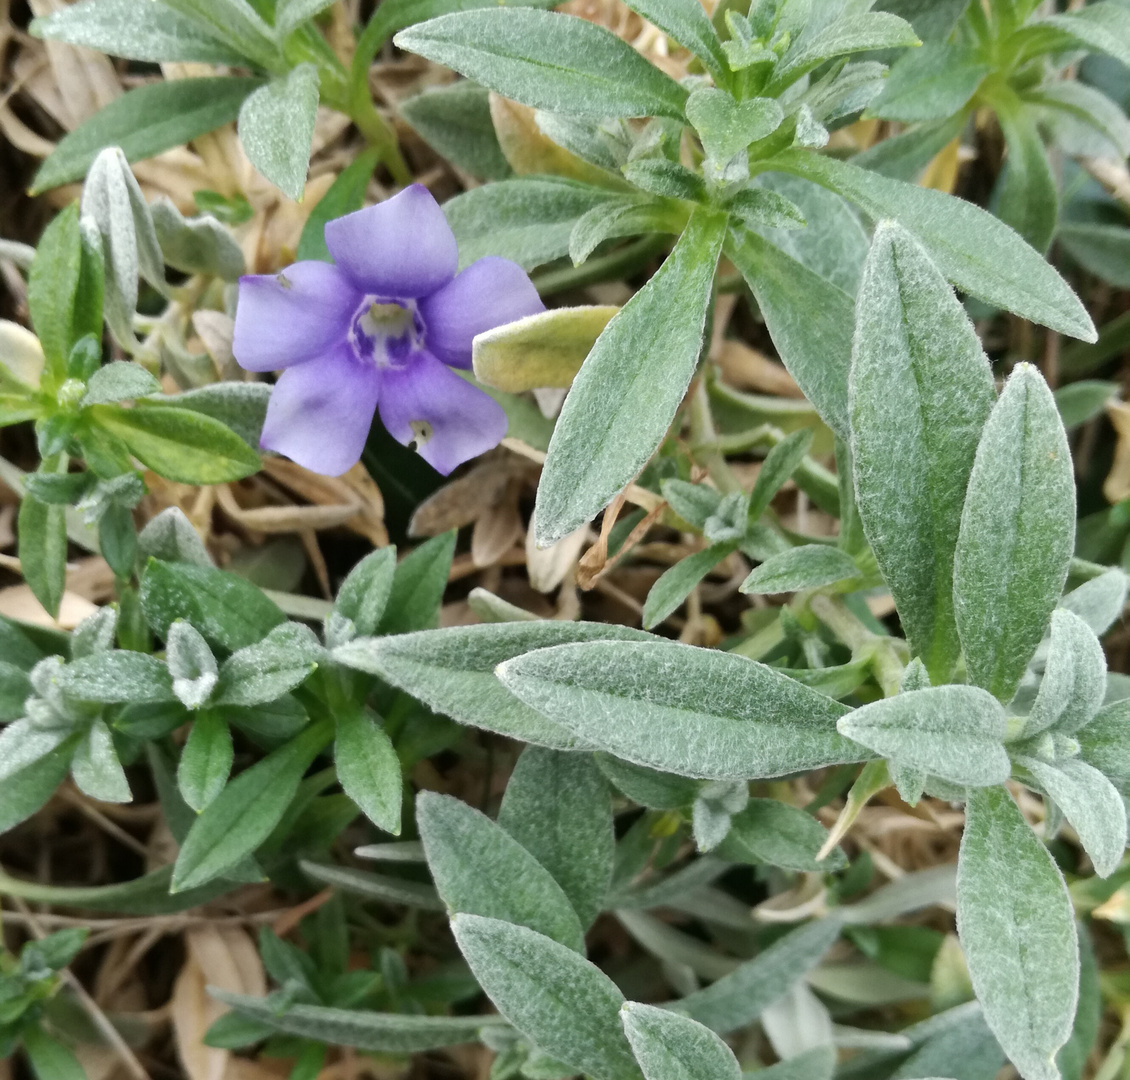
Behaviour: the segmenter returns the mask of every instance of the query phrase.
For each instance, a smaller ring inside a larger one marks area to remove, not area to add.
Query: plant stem
[[[898,693],[902,678],[903,666],[893,648],[890,640],[872,632],[847,607],[842,598],[816,592],[809,601],[810,610],[846,645],[855,653],[872,651],[875,676],[885,696],[890,697]]]
[[[572,288],[577,288],[626,276],[641,268],[650,258],[664,248],[667,238],[659,233],[643,237],[634,243],[603,256],[589,260],[578,267],[571,266],[548,270],[533,276],[532,280],[539,293],[544,296]]]
[[[692,445],[702,448],[696,454],[719,490],[724,494],[742,491],[741,484],[721,453],[717,450],[708,448],[717,439],[708,395],[704,381],[700,378],[690,400],[689,413]]]

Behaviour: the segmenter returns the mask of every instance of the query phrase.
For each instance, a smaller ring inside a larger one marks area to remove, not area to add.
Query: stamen
[[[409,426],[415,436],[409,448],[413,450],[417,450],[428,443],[433,435],[433,429],[431,424],[426,421],[418,420],[410,422]]]

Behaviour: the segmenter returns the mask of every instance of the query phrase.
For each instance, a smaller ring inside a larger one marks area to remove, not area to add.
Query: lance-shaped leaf
[[[1005,787],[970,790],[958,866],[957,926],[972,982],[990,1029],[1025,1080],[1060,1080],[1054,1055],[1070,1036],[1078,996],[1079,956],[1073,909],[1062,875],[1048,851],[1032,831]]]
[[[937,191],[894,180],[831,157],[798,150],[787,150],[773,159],[774,167],[804,176],[844,196],[877,220],[892,217],[916,236],[947,279],[958,288],[992,304],[1085,341],[1095,341],[1097,336],[1092,322],[1082,303],[1058,273],[1010,227],[975,205]]]
[[[844,716],[838,723],[839,731],[883,756],[957,784],[977,787],[1003,783],[1010,774],[1010,763],[1003,742],[1008,723],[1002,706],[992,695],[977,687],[950,685],[910,691],[868,704]]]
[[[632,0],[627,6],[661,30],[673,40],[695,54],[720,84],[724,85],[729,76],[729,67],[717,33],[709,17],[698,0]]]
[[[395,44],[450,68],[522,104],[561,113],[592,116],[596,118],[659,116],[681,117],[688,92],[613,33],[575,16],[524,8],[502,11],[495,7],[449,14],[416,25],[396,35]]]
[[[837,849],[823,859],[816,858],[828,836],[827,830],[811,815],[796,807],[770,799],[752,799],[744,809],[730,819],[728,834],[718,848],[718,855],[735,862],[761,863],[801,871],[831,871],[847,865],[843,853]]]
[[[543,865],[563,889],[585,928],[590,925],[600,911],[610,885],[615,849],[611,797],[608,785],[591,754],[568,753],[528,745],[522,753],[509,780],[498,816],[498,823]]]
[[[970,679],[1004,701],[1011,700],[1028,663],[1043,636],[1064,586],[1073,549],[1075,525],[1075,486],[1068,442],[1053,396],[1037,370],[1028,364],[1018,364],[986,423],[969,482],[954,560],[954,601],[956,621]]]
[[[991,371],[976,333],[963,308],[920,245],[898,224],[882,223],[877,230],[858,298],[849,394],[854,475],[858,512],[880,569],[891,590],[908,641],[937,682],[947,681],[961,651],[953,613],[953,559],[967,487],[981,433],[992,407],[995,392]]]
[[[239,113],[238,132],[244,149],[255,168],[289,197],[296,200],[303,196],[318,103],[319,75],[314,63],[303,63],[292,69],[286,76],[276,79],[252,93],[243,103]]]
[[[1119,867],[1127,842],[1127,819],[1123,800],[1109,779],[1086,762],[1071,758],[1052,764],[1036,758],[1020,756],[1017,761],[1034,779],[1037,785],[1052,799],[1075,830],[1082,845],[1094,864],[1095,872],[1101,877],[1107,877]]]
[[[1032,109],[1005,84],[993,87],[990,97],[1006,141],[1007,157],[994,194],[993,209],[1000,219],[1010,225],[1039,252],[1046,252],[1055,231],[1059,208],[1058,184]]]
[[[742,1073],[740,1065],[725,1042],[707,1027],[689,1018],[655,1006],[628,1002],[621,1008],[620,1017],[625,1033],[647,1080],[691,1080],[708,1077],[712,1080],[740,1080]]]
[[[376,826],[396,835],[400,833],[403,780],[401,764],[391,740],[382,727],[361,709],[347,708],[338,711],[336,719],[335,760],[338,779],[344,791]]]
[[[846,712],[845,707],[765,666],[740,656],[668,642],[605,641],[539,650],[501,664],[497,676],[518,698],[591,745],[632,762],[675,774],[707,779],[738,780],[776,776],[844,762],[866,760],[866,750],[835,732],[835,721]]]
[[[537,494],[535,528],[539,545],[547,546],[563,538],[598,513],[642,469],[664,437],[687,390],[700,353],[716,264],[721,250],[726,216],[703,208],[696,211],[667,261],[642,289],[612,318],[578,373],[554,429]]]
[[[650,590],[643,610],[643,625],[649,630],[660,624],[680,606],[689,594],[715,566],[738,549],[738,541],[732,540],[712,545],[681,560],[663,573]]]
[[[536,744],[562,749],[575,749],[579,741],[567,730],[551,722],[507,692],[494,676],[496,665],[531,650],[569,642],[614,639],[650,640],[650,636],[629,628],[592,623],[572,623],[540,620],[533,622],[490,624],[453,628],[387,637],[358,639],[333,651],[333,659],[344,665],[373,674],[420,699],[431,708],[458,721]]]
[[[431,792],[421,792],[416,801],[416,817],[427,859],[437,890],[450,911],[485,916],[535,930],[579,953],[584,953],[583,933],[578,917],[560,886],[534,856],[498,824],[458,799]]]
[[[618,1019],[624,997],[615,985],[601,970],[570,949],[525,927],[474,915],[458,914],[452,920],[452,931],[477,980],[505,1018],[540,1049],[569,1067],[599,1080],[638,1080],[640,1073]]]
[[[1060,52],[1072,48],[1083,48],[1114,57],[1130,65],[1130,13],[1123,4],[1103,0],[1067,14],[1049,16],[1032,21],[1017,33],[1014,43],[1025,57],[1045,52]]]
[[[848,293],[749,229],[733,229],[724,249],[751,289],[782,362],[824,420],[843,441],[849,438],[848,407],[848,381],[852,351],[853,300]]]
[[[859,570],[852,557],[840,549],[822,544],[801,545],[772,556],[751,572],[740,587],[740,592],[754,594],[781,593],[821,587],[858,576]]]
[[[982,61],[976,50],[968,45],[932,42],[915,51],[905,54],[894,64],[879,96],[871,105],[869,111],[876,117],[908,123],[947,118],[963,108],[992,69]]]
[[[1106,662],[1102,647],[1094,632],[1080,617],[1062,607],[1052,613],[1050,641],[1044,675],[1024,728],[1025,737],[1037,734],[1054,726],[1057,732],[1067,735],[1073,734],[1089,722],[1101,706],[1106,688]]]
[[[1112,568],[1097,577],[1085,582],[1062,598],[1060,606],[1082,618],[1096,635],[1101,636],[1113,625],[1125,606],[1130,579],[1121,568]]]
[[[1082,759],[1096,768],[1106,776],[1122,791],[1130,791],[1130,699],[1123,699],[1104,706],[1096,715],[1077,735],[1081,749],[1080,754]]]

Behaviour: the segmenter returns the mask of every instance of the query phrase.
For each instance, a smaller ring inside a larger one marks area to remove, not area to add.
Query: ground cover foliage
[[[1124,0],[626,0],[496,3],[467,0],[32,0],[6,10],[0,275],[0,1073],[4,1080],[325,1080],[402,1077],[784,1080],[1109,1080],[1130,1075],[1129,677],[1124,617],[1130,569],[1130,410],[1121,402],[1130,337],[1130,5]]]

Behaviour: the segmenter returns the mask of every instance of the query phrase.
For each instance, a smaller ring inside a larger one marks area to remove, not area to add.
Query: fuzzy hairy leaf
[[[951,685],[909,691],[865,705],[839,719],[839,731],[883,756],[962,786],[979,787],[1003,783],[1010,774],[1010,761],[1003,744],[1008,723],[1002,706],[993,696],[978,687]]]
[[[882,223],[877,230],[857,302],[852,365],[848,388],[854,480],[859,517],[880,569],[890,588],[913,653],[920,655],[935,681],[947,681],[961,651],[953,611],[953,560],[967,487],[981,433],[992,408],[995,392],[991,370],[975,331],[964,310],[921,246],[898,224]]]
[[[243,103],[239,111],[238,132],[242,146],[256,169],[292,199],[300,199],[304,189],[317,110],[319,75],[314,63],[305,63],[294,67],[285,75],[254,91]]]
[[[1024,735],[1028,737],[1052,728],[1065,735],[1073,734],[1089,722],[1101,706],[1106,688],[1106,660],[1102,647],[1095,634],[1083,619],[1064,608],[1058,608],[1052,613],[1050,641],[1043,679],[1025,724]]]
[[[234,753],[230,729],[221,714],[210,710],[197,714],[183,749],[177,771],[177,787],[190,809],[200,813],[218,796],[227,782],[234,759]]]
[[[584,951],[583,932],[578,917],[561,887],[531,853],[498,824],[458,799],[430,792],[421,792],[416,801],[416,817],[427,860],[438,891],[450,911],[487,917],[530,928],[579,953]]]
[[[969,482],[954,560],[954,598],[955,616],[970,679],[1006,702],[1012,698],[1028,663],[1043,636],[1064,586],[1073,549],[1075,525],[1075,486],[1070,451],[1053,396],[1038,371],[1027,363],[1016,366],[986,423]]]
[[[584,928],[589,927],[601,909],[611,882],[615,846],[611,800],[607,782],[590,754],[570,753],[533,746],[525,747],[510,777],[498,815],[498,823],[547,869],[568,897]]]
[[[959,854],[957,926],[972,981],[988,1025],[1025,1080],[1060,1080],[1054,1055],[1070,1036],[1078,995],[1079,953],[1072,905],[1061,874],[1050,854],[1028,825],[1005,787],[970,790],[966,810],[966,823]]]
[[[396,835],[400,834],[403,791],[402,767],[391,740],[383,728],[360,709],[342,709],[336,714],[335,762],[338,779],[343,789],[372,822],[385,831]]]
[[[600,511],[645,465],[665,435],[690,382],[699,356],[717,259],[721,251],[726,217],[704,209],[695,211],[683,235],[662,267],[610,321],[576,376],[553,432],[537,493],[535,527],[538,545],[547,546],[565,537]]]
[[[784,593],[825,586],[858,576],[859,570],[853,559],[845,551],[823,544],[809,544],[793,548],[769,558],[751,572],[739,588],[741,592],[749,594]]]
[[[723,1040],[708,1028],[689,1018],[667,1010],[634,1002],[627,1002],[620,1010],[621,1023],[646,1080],[694,1080],[705,1077],[715,1080],[740,1080],[742,1071],[733,1053]]]
[[[725,559],[738,548],[738,541],[725,541],[710,546],[683,559],[666,570],[655,582],[648,594],[643,613],[643,626],[649,631],[664,621],[682,604],[688,595],[716,565]]]
[[[846,866],[846,858],[838,848],[822,860],[816,857],[828,837],[827,830],[812,816],[799,808],[771,799],[751,799],[746,807],[731,818],[729,832],[718,848],[718,854],[733,861],[776,866],[791,870],[812,872],[829,871]]]
[[[597,1080],[638,1080],[640,1073],[618,1019],[624,997],[614,984],[601,970],[570,949],[525,927],[475,915],[459,914],[452,918],[452,931],[475,977],[504,1017],[543,1051],[566,1065]]]
[[[1107,704],[1095,716],[1076,736],[1081,748],[1080,753],[1082,760],[1093,766],[1110,779],[1122,791],[1130,791],[1130,698]]]
[[[496,665],[531,650],[569,642],[616,639],[650,640],[650,636],[628,628],[594,623],[536,622],[489,624],[421,632],[394,637],[358,639],[333,651],[333,659],[347,666],[373,674],[419,698],[431,708],[457,721],[535,744],[562,749],[575,749],[580,742],[569,732],[512,696],[494,677]]]
[[[980,59],[975,50],[966,45],[934,42],[903,56],[894,64],[879,96],[872,104],[869,111],[877,117],[907,123],[946,118],[960,111],[973,95],[991,68]]]
[[[776,776],[837,763],[867,759],[867,751],[839,735],[833,726],[846,707],[765,666],[739,656],[662,641],[605,641],[542,648],[499,665],[498,677],[520,699],[589,744],[634,763],[681,775],[708,779],[735,780]]]
[[[603,28],[574,16],[523,8],[485,8],[441,16],[397,33],[396,45],[451,68],[505,96],[526,105],[561,113],[593,116],[599,119],[659,115],[681,118],[687,92],[627,44]]]

